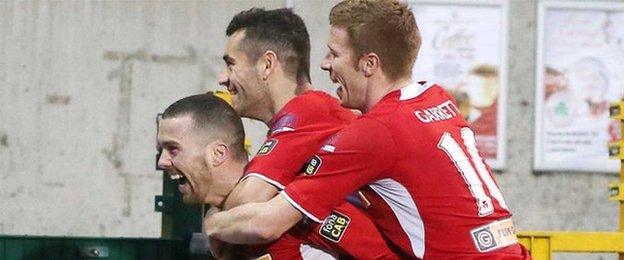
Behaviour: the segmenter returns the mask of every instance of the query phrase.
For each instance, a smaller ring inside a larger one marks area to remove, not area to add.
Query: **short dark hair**
[[[253,60],[258,59],[265,51],[270,50],[276,52],[279,60],[284,63],[286,72],[296,77],[297,84],[310,83],[310,46],[309,35],[303,20],[290,9],[286,8],[271,10],[266,10],[262,8],[252,8],[235,15],[230,22],[226,31],[226,35],[230,36],[237,31],[243,29],[245,30],[245,37],[242,42],[241,46],[245,53]]]
[[[205,133],[207,138],[212,138],[217,137],[225,139],[233,153],[234,158],[241,161],[247,159],[247,154],[244,147],[244,141],[245,135],[243,125],[241,119],[231,106],[224,100],[208,92],[209,93],[190,96],[181,99],[175,102],[165,109],[162,116],[163,119],[179,117],[189,115],[193,118],[194,128]]]

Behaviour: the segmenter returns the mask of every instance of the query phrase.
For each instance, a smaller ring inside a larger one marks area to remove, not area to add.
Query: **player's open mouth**
[[[193,191],[192,187],[186,176],[185,176],[181,174],[170,174],[170,178],[173,180],[178,182],[178,189],[181,194],[191,194]]]
[[[228,86],[227,88],[228,92],[232,95],[236,95],[238,92],[234,86]]]
[[[341,98],[343,93],[343,89],[342,86],[339,86],[336,90],[336,94],[337,94],[339,98]]]
[[[183,185],[187,183],[187,179],[184,175],[180,174],[170,174],[170,179],[178,182],[178,185]]]

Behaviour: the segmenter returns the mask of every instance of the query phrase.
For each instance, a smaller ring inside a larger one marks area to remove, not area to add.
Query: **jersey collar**
[[[430,83],[426,81],[417,81],[419,82],[414,82],[405,87],[401,88],[400,90],[400,94],[399,101],[402,101],[412,99],[419,96],[421,94],[429,88],[434,85],[436,85],[434,83]]]

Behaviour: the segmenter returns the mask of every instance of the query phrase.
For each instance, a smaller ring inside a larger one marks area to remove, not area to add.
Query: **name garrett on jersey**
[[[448,100],[436,106],[420,110],[416,110],[414,113],[417,118],[424,123],[428,123],[446,120],[450,119],[460,114],[460,112],[456,105],[452,101]]]

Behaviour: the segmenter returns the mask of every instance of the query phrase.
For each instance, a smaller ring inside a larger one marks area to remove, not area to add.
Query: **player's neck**
[[[362,111],[362,113],[366,113],[370,111],[381,99],[389,93],[396,90],[400,89],[412,83],[411,75],[407,75],[396,80],[391,80],[384,75],[381,75],[377,77],[374,76],[369,79],[367,87],[367,98],[366,107]]]
[[[285,78],[281,78],[283,79],[277,81],[275,85],[271,89],[271,97],[272,101],[271,112],[270,117],[263,121],[267,124],[267,125],[274,116],[291,100],[298,95],[303,93],[308,90],[312,90],[312,85],[308,83],[306,84],[298,84],[294,81]]]
[[[298,83],[296,89],[295,88],[295,93],[297,96],[302,94],[308,91],[314,90],[314,88],[310,82],[306,82],[304,83]]]
[[[247,160],[242,161],[240,162],[236,160],[230,160],[220,167],[224,167],[217,170],[221,173],[225,175],[230,178],[220,178],[224,180],[222,184],[217,187],[223,187],[221,192],[216,192],[220,198],[216,200],[220,202],[213,205],[221,210],[229,208],[225,207],[227,203],[229,195],[232,191],[242,176]]]

